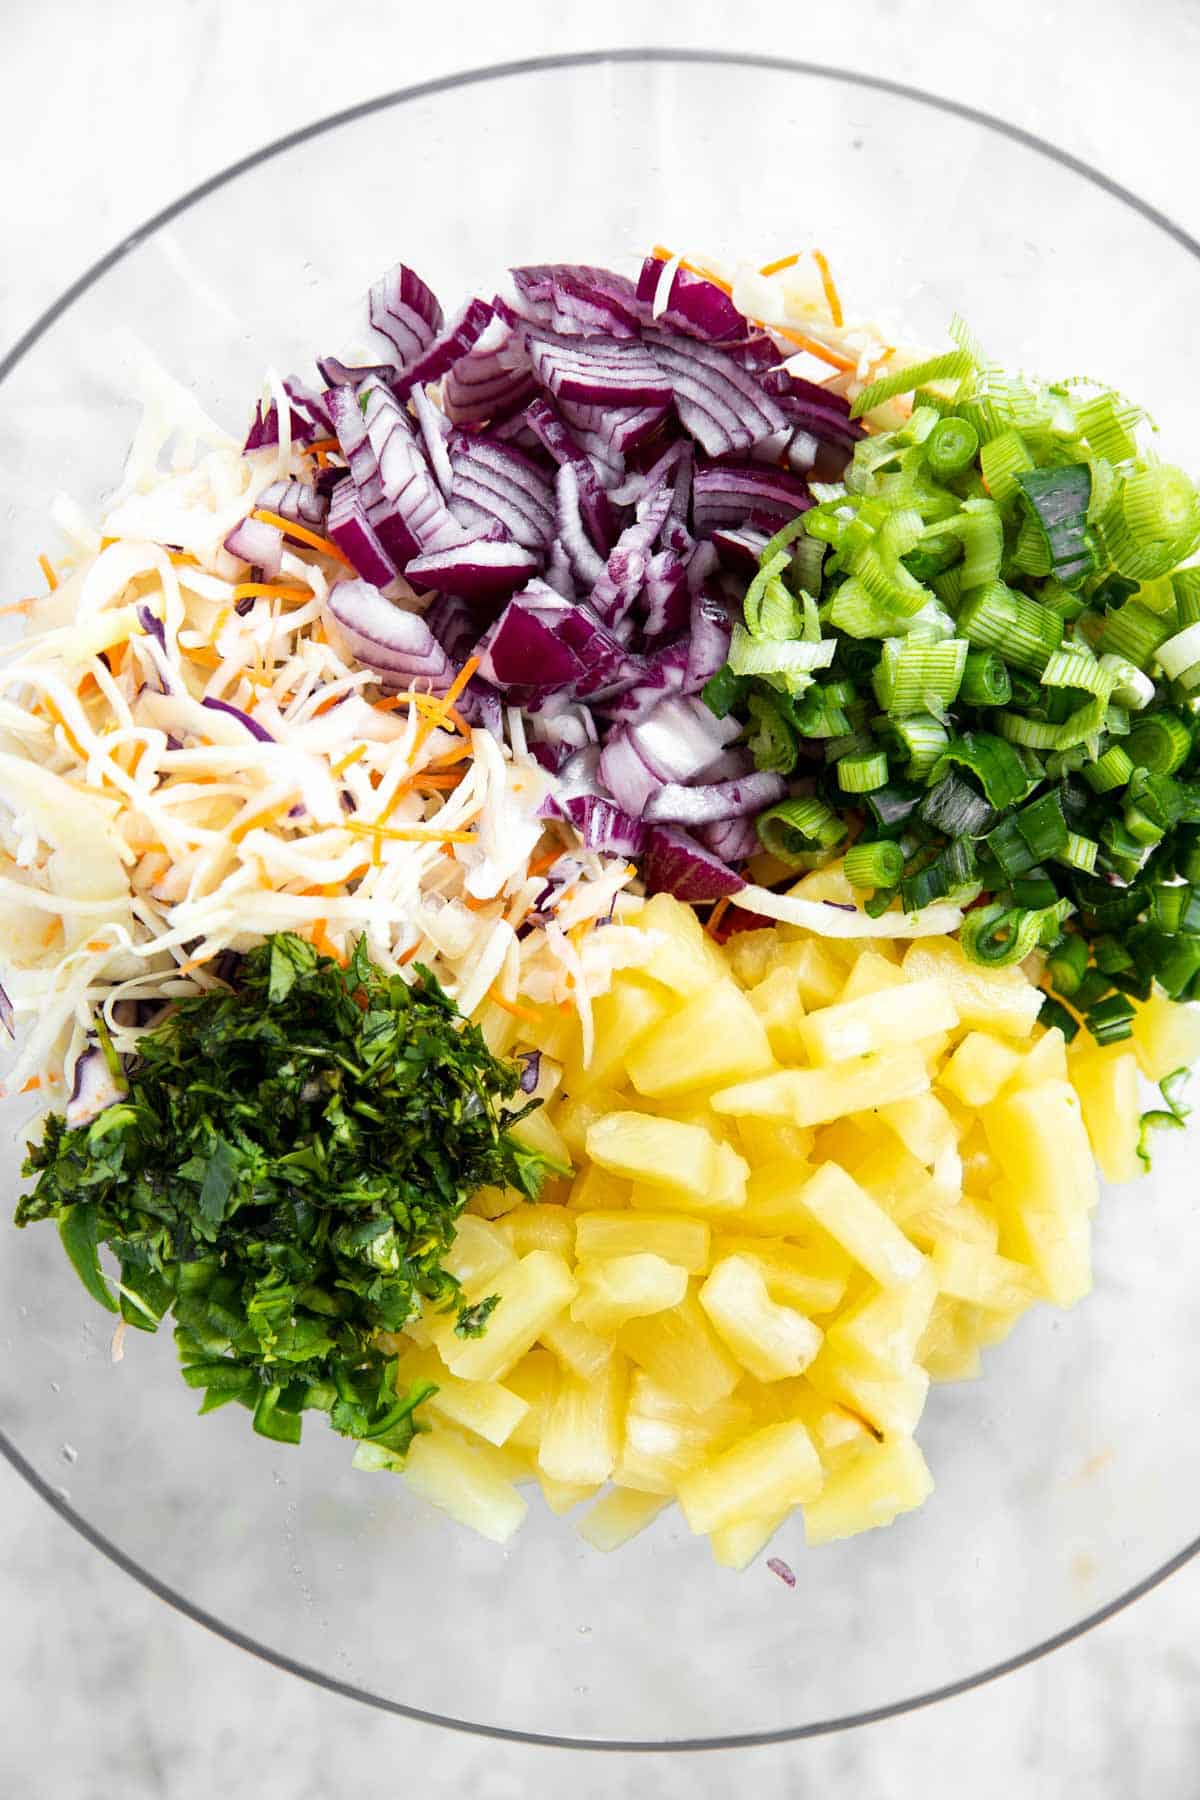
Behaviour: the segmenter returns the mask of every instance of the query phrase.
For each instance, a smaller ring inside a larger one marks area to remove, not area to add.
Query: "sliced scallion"
[[[814,851],[829,850],[846,836],[847,826],[819,798],[791,798],[768,809],[758,816],[756,823],[759,839],[767,851],[784,862],[791,862]]]
[[[957,617],[958,630],[974,647],[999,651],[1009,665],[1040,675],[1047,659],[1062,643],[1063,626],[1061,618],[1032,599],[995,580],[966,594]]]
[[[881,839],[866,843],[858,843],[847,852],[844,861],[844,872],[852,887],[862,889],[889,889],[895,886],[903,873],[904,855],[898,844],[891,840]]]
[[[884,752],[879,751],[872,753],[843,756],[836,764],[838,785],[846,793],[865,794],[886,785],[888,777],[888,762]]]

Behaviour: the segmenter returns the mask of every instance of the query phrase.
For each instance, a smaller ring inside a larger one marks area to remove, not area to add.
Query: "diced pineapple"
[[[517,1039],[520,1020],[488,999],[475,1015],[475,1021],[483,1036],[486,1046],[494,1056],[503,1058],[509,1055]]]
[[[519,1143],[543,1156],[553,1168],[570,1177],[573,1169],[572,1155],[545,1108],[539,1108],[509,1127],[509,1132]]]
[[[597,1333],[571,1318],[565,1311],[544,1328],[541,1334],[541,1342],[555,1357],[563,1368],[582,1380],[590,1380],[599,1375],[612,1356],[615,1345],[614,1338]]]
[[[830,1475],[819,1496],[803,1506],[806,1540],[811,1546],[891,1523],[900,1514],[920,1506],[933,1490],[933,1481],[920,1449],[913,1440],[903,1438],[864,1449],[850,1462]]]
[[[1106,1181],[1113,1183],[1129,1182],[1143,1171],[1137,1153],[1141,1111],[1138,1089],[1138,1069],[1136,1053],[1123,1043],[1077,1051],[1070,1058],[1069,1077],[1082,1106],[1084,1122],[1095,1158]]]
[[[468,1205],[468,1215],[481,1217],[487,1220],[497,1220],[525,1203],[525,1197],[518,1190],[488,1186],[475,1191]]]
[[[805,1013],[796,971],[782,964],[770,970],[748,993],[749,1001],[764,1026],[771,1051],[782,1061],[801,1061],[806,1051],[800,1028]]]
[[[573,1320],[598,1333],[614,1332],[633,1318],[650,1316],[679,1304],[688,1289],[687,1271],[654,1253],[638,1252],[577,1263],[575,1273],[579,1288],[571,1308]]]
[[[410,1445],[401,1471],[411,1490],[455,1519],[496,1543],[506,1543],[519,1528],[527,1512],[527,1503],[497,1462],[497,1453],[481,1442],[469,1443],[448,1430],[417,1434]]]
[[[888,1215],[852,1177],[834,1163],[827,1163],[817,1170],[803,1189],[803,1204],[815,1221],[863,1268],[883,1287],[902,1285],[916,1280],[924,1266],[924,1258]]]
[[[586,1140],[588,1128],[595,1120],[629,1105],[628,1098],[614,1087],[594,1086],[579,1094],[573,1094],[560,1103],[554,1113],[554,1123],[573,1158],[577,1161],[586,1154]]]
[[[581,1260],[625,1256],[639,1252],[649,1252],[693,1274],[702,1273],[708,1266],[712,1230],[706,1220],[668,1213],[597,1211],[586,1213],[577,1223],[575,1241],[576,1253]]]
[[[590,1064],[584,1069],[579,1050],[566,1063],[563,1086],[572,1099],[593,1089],[619,1086],[623,1078],[627,1057],[640,1038],[669,1014],[675,1003],[672,996],[662,988],[629,973],[620,973],[614,976],[609,992],[593,1001],[595,1044]]]
[[[1155,992],[1148,1001],[1137,1007],[1132,1029],[1134,1050],[1142,1072],[1148,1080],[1158,1083],[1181,1067],[1190,1067],[1200,1060],[1200,1005],[1175,1002]]]
[[[928,1324],[939,1286],[933,1265],[926,1261],[916,1279],[902,1287],[876,1288],[845,1310],[827,1328],[828,1345],[845,1364],[860,1368],[865,1375],[883,1379],[902,1376],[913,1366],[917,1347]]]
[[[759,985],[779,956],[780,941],[773,927],[737,932],[730,938],[726,947],[732,972],[736,980],[747,990]]]
[[[1004,1341],[1027,1311],[1030,1303],[1026,1300],[1014,1307],[1003,1310],[993,1307],[982,1307],[963,1304],[976,1343],[981,1347],[990,1347]]]
[[[871,1152],[853,1167],[854,1178],[898,1224],[906,1228],[909,1220],[939,1201],[940,1196],[926,1167],[893,1135],[875,1132]]]
[[[578,1532],[592,1547],[603,1552],[616,1550],[644,1530],[670,1503],[670,1497],[614,1486],[576,1523]]]
[[[434,1382],[437,1390],[426,1402],[430,1408],[453,1424],[466,1429],[496,1446],[506,1444],[529,1410],[527,1402],[513,1390],[497,1382],[486,1383],[466,1382],[447,1372],[435,1351],[414,1348],[399,1358],[396,1381],[397,1391],[403,1392],[416,1383]]]
[[[714,1558],[718,1565],[738,1571],[744,1570],[765,1548],[787,1518],[792,1509],[788,1507],[768,1513],[765,1517],[740,1520],[711,1531],[710,1542]]]
[[[955,939],[929,938],[915,941],[904,955],[903,970],[907,980],[934,978],[943,982],[952,994],[961,1024],[1018,1038],[1030,1036],[1044,997],[1030,981],[1019,966],[986,969],[969,961]]]
[[[774,1068],[774,1060],[763,1023],[748,997],[730,980],[713,984],[644,1036],[629,1054],[627,1067],[631,1083],[639,1093],[654,1098],[670,1098],[699,1088],[710,1088],[748,1078]]]
[[[759,1381],[768,1382],[798,1376],[818,1352],[823,1332],[795,1309],[772,1300],[761,1270],[753,1260],[735,1255],[719,1260],[699,1291],[699,1300],[720,1337],[744,1368]]]
[[[974,1331],[971,1309],[945,1295],[938,1294],[929,1323],[917,1349],[917,1360],[933,1381],[945,1382],[978,1378],[981,1367],[978,1342]]]
[[[788,1159],[797,1164],[808,1160],[812,1151],[814,1135],[813,1130],[796,1126],[786,1122],[746,1115],[736,1119],[736,1128],[741,1149],[754,1168],[781,1159]]]
[[[663,892],[652,897],[630,922],[637,928],[655,932],[658,938],[647,967],[654,978],[679,996],[686,997],[702,992],[716,978],[727,975],[728,969],[718,948],[706,934],[694,910]]]
[[[826,945],[806,934],[801,941],[781,942],[776,955],[779,962],[795,971],[802,1000],[807,1012],[831,1004],[843,989],[845,978],[844,969]]]
[[[552,1252],[537,1250],[497,1272],[490,1286],[500,1296],[482,1337],[453,1342],[442,1352],[451,1371],[465,1380],[484,1381],[500,1379],[534,1343],[574,1297],[575,1281],[564,1259]]]
[[[760,1519],[817,1497],[824,1479],[820,1460],[806,1428],[798,1421],[765,1426],[686,1474],[679,1483],[678,1498],[689,1527],[695,1533],[710,1532],[744,1519]]]
[[[516,1042],[538,1050],[563,1067],[578,1048],[580,1031],[578,1014],[573,1007],[564,1011],[556,1009],[539,1012],[536,1022],[526,1023],[518,1019]]]
[[[1035,1044],[1020,1058],[1016,1069],[1006,1085],[1005,1091],[1015,1091],[1023,1087],[1036,1088],[1051,1082],[1068,1080],[1068,1070],[1065,1041],[1061,1030],[1055,1027],[1042,1032]]]
[[[557,1393],[560,1378],[558,1364],[549,1350],[539,1346],[531,1350],[514,1365],[505,1379],[505,1387],[525,1402],[526,1411],[514,1428],[508,1441],[511,1446],[536,1453],[550,1408]]]
[[[606,1211],[629,1205],[630,1183],[591,1162],[576,1178],[568,1194],[567,1205],[572,1212],[578,1214],[595,1210]]]
[[[587,1152],[593,1161],[614,1174],[646,1186],[684,1193],[701,1199],[710,1193],[715,1183],[718,1144],[704,1128],[626,1110],[606,1115],[592,1124],[587,1135]]]
[[[455,1237],[443,1259],[443,1265],[461,1284],[461,1300],[473,1305],[494,1291],[499,1273],[516,1268],[516,1259],[510,1243],[497,1224],[465,1212],[457,1221]],[[458,1306],[452,1305],[437,1312],[431,1307],[405,1325],[406,1332],[418,1345],[435,1345],[448,1361],[451,1346],[461,1342],[455,1334]]]
[[[583,1484],[604,1482],[610,1476],[621,1446],[628,1386],[628,1370],[623,1358],[614,1355],[600,1374],[587,1383],[570,1374],[563,1377],[545,1425],[537,1452],[540,1471],[557,1481]]]
[[[839,1003],[847,1003],[904,984],[906,978],[894,958],[883,955],[877,949],[867,948],[854,962],[838,997]]]
[[[801,1126],[823,1124],[848,1113],[868,1110],[924,1093],[930,1086],[930,1076],[918,1051],[909,1048],[868,1056],[838,1066],[783,1071],[720,1090],[711,1097],[714,1111],[736,1117],[746,1114],[782,1119]]]
[[[620,1341],[621,1349],[653,1379],[701,1414],[733,1394],[742,1370],[718,1338],[694,1293],[689,1292],[677,1307],[628,1324],[621,1330]]]
[[[893,1130],[900,1141],[918,1161],[932,1170],[946,1154],[957,1151],[958,1132],[954,1118],[943,1102],[929,1091],[909,1098],[899,1099],[879,1108],[879,1118]]]
[[[1034,1089],[1020,1089],[993,1102],[983,1114],[989,1145],[1010,1187],[1022,1196],[1023,1207],[1057,1216],[1088,1211],[1097,1203],[1098,1191],[1091,1152],[1077,1096],[1067,1082],[1053,1082]]]
[[[834,1246],[800,1245],[750,1236],[723,1236],[714,1240],[714,1260],[731,1255],[746,1258],[755,1265],[763,1279],[771,1299],[808,1316],[831,1313],[843,1300],[848,1285],[849,1259]]]
[[[929,1254],[941,1239],[956,1239],[989,1252],[995,1252],[998,1248],[1000,1232],[999,1221],[992,1206],[968,1199],[953,1203],[938,1199],[922,1210],[906,1216],[901,1222],[906,1235],[923,1250]]]
[[[1012,1047],[990,1033],[971,1031],[965,1036],[940,1073],[939,1084],[971,1108],[980,1108],[995,1098],[1016,1071],[1021,1059]]]
[[[559,1205],[525,1203],[520,1209],[507,1214],[500,1226],[518,1257],[534,1249],[552,1250],[569,1260],[573,1250],[576,1218]]]
[[[855,904],[857,896],[845,873],[843,858],[839,857],[833,861],[806,873],[791,886],[788,893],[812,901],[827,901],[842,906]],[[841,950],[844,940],[834,940],[835,946]]]
[[[749,1407],[739,1399],[726,1399],[700,1414],[640,1370],[634,1370],[625,1422],[625,1438],[613,1478],[621,1485],[641,1491],[673,1496],[680,1476],[718,1449],[744,1435],[753,1423]]]
[[[923,1038],[952,1029],[959,1018],[948,988],[934,978],[893,985],[831,1006],[802,1019],[799,1029],[809,1060],[815,1064],[831,1064],[871,1054],[900,1049]]]
[[[1037,1193],[1014,1183],[1000,1182],[993,1191],[1000,1227],[1000,1246],[1005,1255],[1029,1266],[1041,1282],[1047,1298],[1054,1304],[1067,1309],[1091,1291],[1090,1221],[1086,1209],[1078,1206],[1054,1210],[1038,1203]]]
[[[946,1235],[935,1242],[932,1258],[939,1290],[955,1299],[990,1310],[1006,1312],[1023,1310],[1038,1297],[1039,1287],[1026,1266],[987,1249]]]
[[[738,1232],[767,1237],[807,1237],[811,1235],[812,1219],[801,1197],[814,1170],[804,1163],[783,1159],[766,1164],[753,1170],[748,1180],[746,1204],[732,1225]]]
[[[879,1378],[866,1375],[839,1356],[826,1344],[807,1372],[807,1379],[817,1391],[849,1408],[885,1435],[911,1436],[919,1421],[928,1394],[929,1376],[916,1364],[901,1375]]]
[[[582,1483],[561,1481],[539,1470],[538,1481],[548,1509],[556,1516],[563,1516],[575,1506],[595,1496],[603,1483]]]
[[[810,1159],[815,1166],[827,1161],[835,1161],[851,1172],[855,1172],[859,1164],[867,1158],[880,1141],[880,1134],[871,1114],[858,1117],[838,1119],[816,1130]]]
[[[702,1194],[663,1187],[656,1187],[635,1183],[630,1196],[630,1207],[636,1212],[678,1210],[716,1220],[732,1215],[740,1215],[746,1201],[748,1170],[746,1162],[727,1143],[718,1143],[715,1148],[712,1178],[707,1191]]]

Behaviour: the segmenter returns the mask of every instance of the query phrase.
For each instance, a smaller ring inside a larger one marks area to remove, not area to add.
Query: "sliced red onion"
[[[711,901],[735,894],[746,886],[745,881],[694,837],[677,826],[657,825],[649,827],[641,870],[650,893],[664,891],[689,904]]]
[[[640,855],[645,846],[647,832],[641,820],[625,812],[600,795],[570,797],[565,803],[565,812],[581,837],[584,847],[595,852],[626,857]]]
[[[13,1005],[9,995],[2,985],[0,985],[0,1024],[10,1037],[15,1040],[15,1017]]]
[[[363,579],[337,582],[325,601],[327,611],[343,635],[352,654],[365,665],[399,685],[418,680],[427,681],[432,691],[443,693],[453,679],[453,666],[424,619],[415,613],[405,612]]]
[[[536,550],[546,549],[556,533],[555,497],[544,470],[521,450],[486,436],[457,433],[450,446],[452,481],[450,508],[455,517],[468,529],[483,515],[489,522],[496,520],[517,543]]]
[[[520,545],[509,541],[473,539],[413,559],[406,565],[406,578],[416,588],[430,588],[476,600],[513,592],[537,572],[539,558]]]
[[[570,468],[575,478],[577,506],[594,549],[604,555],[611,549],[616,533],[613,510],[594,461],[581,446],[565,422],[547,400],[538,398],[526,408],[524,416],[530,428],[560,468]],[[562,494],[560,485],[559,500],[561,510]]]
[[[665,549],[650,557],[646,566],[642,627],[647,644],[652,646],[675,636],[686,628],[691,608],[685,567],[673,550]]]
[[[791,374],[783,367],[773,367],[761,374],[762,385],[774,398],[789,422],[802,428],[820,441],[842,447],[849,455],[855,442],[866,433],[861,422],[850,418],[850,402],[846,397],[820,385]]]
[[[377,588],[385,587],[397,577],[398,569],[370,523],[360,495],[350,476],[343,476],[334,489],[327,521],[327,534],[347,556],[360,576]]]
[[[757,442],[784,428],[788,422],[777,401],[764,390],[758,377],[742,367],[737,356],[697,340],[647,333],[646,345],[662,374],[670,380],[676,413],[684,427],[710,457],[751,450]]]
[[[665,308],[658,312],[659,319],[670,327],[708,341],[743,340],[750,330],[747,321],[721,289],[703,277],[678,266],[671,281]],[[656,305],[660,283],[666,264],[662,259],[650,256],[643,263],[637,287],[638,298]]]
[[[89,1124],[101,1113],[125,1094],[125,1086],[114,1077],[102,1052],[96,1046],[85,1050],[76,1060],[71,1091],[65,1110],[67,1125],[72,1129]]]
[[[781,775],[760,771],[750,775],[723,782],[709,782],[689,786],[676,783],[667,783],[655,792],[647,802],[643,816],[648,823],[673,823],[694,827],[755,814],[781,800],[787,792],[786,785]]]
[[[813,505],[805,482],[788,471],[754,462],[721,462],[709,464],[697,470],[693,488],[693,520],[696,534],[707,537],[716,527],[738,527],[750,518],[774,525],[783,525]]]
[[[328,501],[310,485],[296,480],[282,480],[269,484],[258,497],[256,504],[259,509],[272,512],[294,523],[315,531],[323,530],[328,510]]]
[[[390,270],[371,286],[368,298],[368,313],[371,325],[394,347],[399,368],[407,369],[430,349],[443,325],[443,311],[435,295],[414,271],[401,263]]]
[[[727,864],[737,864],[747,860],[761,849],[754,819],[747,816],[713,823],[698,828],[696,834],[705,847]]]
[[[597,763],[600,753],[595,723],[588,708],[562,694],[549,697],[527,725],[527,733],[533,743],[549,747],[556,753],[555,768],[560,767],[564,757],[582,749],[589,749]]]
[[[496,314],[479,337],[470,351],[455,362],[447,373],[443,388],[443,403],[450,421],[457,425],[478,425],[518,408],[534,390],[533,375],[521,328]]]
[[[523,1065],[518,1085],[520,1092],[527,1095],[533,1093],[537,1087],[540,1075],[541,1051],[535,1049],[520,1053],[517,1060]]]
[[[634,685],[605,704],[602,710],[610,719],[632,723],[643,717],[657,702],[670,694],[677,694],[686,691],[689,647],[685,637],[663,646],[645,659],[645,665]]]
[[[330,392],[342,387],[357,388],[365,379],[390,380],[396,375],[393,364],[359,365],[348,365],[337,358],[332,356],[317,359],[317,368],[327,387],[322,399],[328,407]]]
[[[651,548],[670,510],[673,489],[665,482],[639,501],[636,518],[621,534],[607,561],[604,573],[593,587],[592,604],[606,624],[615,625],[627,615],[643,585]]]
[[[166,646],[165,633],[163,622],[145,603],[138,606],[137,617],[146,632],[154,637],[161,651],[166,655]]]
[[[342,453],[349,462],[367,441],[367,429],[363,411],[354,391],[349,386],[340,386],[329,389],[324,397]]]
[[[549,549],[544,570],[544,578],[549,586],[569,601],[577,597],[576,579],[571,559],[561,539],[557,537]]]
[[[284,535],[280,528],[247,516],[224,539],[224,548],[248,564],[260,567],[267,579],[274,580],[280,572]]]
[[[687,576],[689,589],[693,595],[699,591],[718,568],[719,561],[715,549],[711,543],[702,541],[695,544],[687,564]]]
[[[741,571],[757,571],[760,554],[768,541],[768,533],[754,526],[747,524],[736,528],[728,527],[714,530],[711,537],[711,543],[723,565]]]
[[[220,712],[233,718],[239,723],[258,741],[268,743],[275,743],[276,739],[247,713],[232,704],[213,697],[204,697],[200,704],[207,709]]]
[[[614,459],[623,457],[654,437],[667,417],[670,406],[660,403],[647,406],[595,406],[564,400],[560,405],[561,412],[585,449],[603,465],[615,465]],[[611,478],[614,486],[620,479],[620,472]]]
[[[554,625],[555,635],[571,649],[580,667],[574,683],[577,698],[598,702],[619,693],[637,681],[645,666],[641,659],[630,655],[622,641],[601,622],[586,602],[574,605],[565,604]]]
[[[552,692],[573,687],[583,670],[572,650],[537,612],[533,601],[520,595],[507,606],[496,623],[479,643],[481,677],[507,693],[513,703],[520,704],[521,693]]]
[[[646,717],[630,727],[630,737],[640,756],[660,784],[670,782],[686,783],[703,772],[719,753],[740,731],[740,724],[733,718],[719,719],[696,697],[668,696],[659,702]]]
[[[640,818],[649,799],[662,783],[660,777],[649,768],[634,742],[629,725],[619,725],[609,733],[599,759],[599,773],[604,786],[624,812]]]
[[[255,405],[254,414],[243,445],[243,453],[277,445],[279,441],[278,407],[272,402],[265,411],[260,400]],[[290,440],[299,445],[306,445],[319,435],[319,428],[309,420],[290,413]]]
[[[472,606],[460,594],[438,593],[424,615],[426,623],[453,663],[460,666],[469,656],[479,637],[480,618],[478,609]]]
[[[642,323],[648,321],[648,310],[641,304],[634,283],[622,274],[589,265],[551,264],[511,268],[509,274],[519,299],[519,311],[539,322],[554,324],[556,314],[566,319],[565,330],[621,337],[636,336]]]
[[[404,553],[397,554],[396,545],[409,541],[418,553],[428,554],[463,542],[467,534],[449,510],[432,477],[420,445],[402,429],[393,429],[382,447],[378,467],[380,494],[367,505],[369,519],[394,560],[404,560]]]
[[[418,383],[412,390],[410,398],[418,423],[426,457],[445,498],[449,499],[452,483],[452,474],[446,440],[452,428],[444,413],[430,400],[424,385]]]
[[[403,396],[416,384],[439,380],[475,346],[493,317],[493,309],[487,302],[477,298],[471,298],[447,327],[411,366],[404,370],[394,384],[397,393]]]
[[[568,462],[562,464],[557,472],[556,485],[558,536],[555,542],[561,547],[573,576],[586,585],[591,586],[602,577],[605,571],[605,561],[594,548],[583,519],[578,475],[574,465]]]
[[[727,663],[732,632],[727,610],[723,600],[710,590],[702,589],[692,599],[687,672],[685,686],[689,692],[696,693]]]
[[[529,334],[530,355],[539,384],[558,400],[599,407],[664,407],[671,399],[672,383],[640,341],[556,336],[541,330]]]

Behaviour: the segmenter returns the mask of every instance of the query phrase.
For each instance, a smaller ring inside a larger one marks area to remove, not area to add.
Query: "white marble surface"
[[[435,9],[299,0],[282,9],[230,0],[165,0],[154,10],[125,0],[45,0],[35,9],[0,3],[0,96],[7,154],[0,199],[0,344],[8,344],[85,265],[175,195],[261,142],[373,92],[458,68],[545,50],[648,41],[754,47],[889,74],[1013,117],[1100,166],[1196,232],[1194,78],[1200,63],[1200,10],[1189,0],[1052,0],[928,7],[897,0],[857,0],[853,8],[787,8],[760,0],[658,0],[653,17],[633,0],[610,0],[603,12],[515,0],[502,7],[447,0]],[[861,1800],[903,1800],[910,1795],[1046,1800],[1069,1791],[1108,1800],[1183,1800],[1200,1791],[1200,1566],[1191,1569],[1082,1641],[1000,1683],[916,1715],[830,1739],[757,1751],[652,1759],[524,1749],[438,1733],[323,1694],[256,1662],[173,1613],[95,1555],[4,1467],[0,1472],[0,1719],[0,1795],[42,1800],[199,1800],[216,1791],[263,1800],[327,1800],[399,1790],[506,1800],[527,1796],[730,1795],[747,1790],[799,1800],[840,1792]]]

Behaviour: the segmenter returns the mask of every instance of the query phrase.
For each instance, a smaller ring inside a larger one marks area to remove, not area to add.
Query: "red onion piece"
[[[659,702],[648,715],[630,728],[630,736],[640,756],[661,784],[669,782],[686,783],[703,772],[729,742],[739,734],[740,726],[734,718],[717,719],[697,697],[669,696]]]
[[[578,832],[586,849],[601,853],[627,857],[640,855],[646,843],[646,828],[640,820],[617,807],[610,801],[598,795],[581,795],[566,800],[564,808],[567,816]]]
[[[649,892],[669,892],[682,901],[693,904],[718,899],[735,894],[747,885],[745,881],[690,834],[677,827],[657,824],[648,830],[642,870]]]
[[[761,848],[754,820],[750,816],[712,823],[698,828],[696,834],[699,840],[722,861],[731,865],[746,861]]]
[[[647,337],[647,346],[657,365],[671,385],[675,409],[682,425],[711,457],[751,450],[757,442],[784,428],[788,422],[778,402],[764,390],[758,377],[744,369],[735,355],[706,343],[657,333]]]
[[[709,464],[696,471],[693,490],[693,521],[697,536],[707,536],[717,527],[736,527],[753,518],[776,527],[791,520],[813,505],[805,482],[790,472],[758,463],[722,462]]]
[[[783,777],[761,770],[753,774],[725,781],[688,786],[670,782],[656,791],[647,802],[643,815],[647,823],[673,823],[693,827],[754,815],[782,799],[787,791]]]
[[[489,303],[473,297],[462,308],[448,327],[394,383],[396,392],[403,397],[416,384],[438,380],[473,348],[492,319],[493,311]]]
[[[578,509],[595,550],[605,555],[611,549],[615,534],[613,510],[594,461],[581,446],[565,422],[548,401],[538,398],[526,408],[524,416],[535,435],[560,468],[569,467],[574,475],[578,501]],[[560,532],[562,495],[559,487]]]
[[[275,743],[275,739],[268,731],[245,712],[232,704],[213,697],[204,697],[200,704],[205,708],[223,713],[237,720],[258,742]]]
[[[9,995],[2,985],[0,985],[0,1024],[7,1033],[11,1039],[15,1039],[15,1018],[13,1005]]]
[[[337,484],[332,495],[327,522],[327,534],[347,556],[360,576],[377,588],[385,587],[397,577],[397,568],[369,521],[359,493],[350,477],[344,476]]]
[[[102,1052],[96,1046],[85,1050],[76,1060],[71,1091],[65,1110],[67,1126],[74,1128],[89,1124],[105,1109],[124,1096],[125,1088],[113,1075]]]
[[[314,531],[323,530],[328,510],[328,501],[313,487],[297,480],[282,480],[269,484],[259,496],[256,503],[258,508],[275,513],[279,516]]]
[[[529,334],[530,355],[539,384],[558,400],[599,407],[664,407],[671,398],[672,384],[640,341],[556,336],[540,331]]]
[[[399,686],[418,680],[426,681],[433,692],[444,692],[453,678],[453,666],[424,619],[415,613],[405,612],[363,579],[337,582],[326,599],[325,607],[356,659]]]
[[[548,547],[556,532],[555,496],[543,469],[521,450],[486,436],[457,433],[450,446],[450,462],[452,473],[451,512],[468,529],[482,515],[488,522],[497,521],[517,543],[539,551]]]
[[[510,593],[536,573],[539,559],[520,545],[507,541],[475,539],[427,553],[410,561],[405,571],[407,580],[416,588],[431,588],[477,600]]]
[[[274,580],[280,572],[284,535],[280,528],[247,516],[224,539],[224,548],[248,564],[260,567],[267,579]]]
[[[760,553],[768,541],[768,533],[754,526],[748,524],[735,528],[729,527],[714,529],[710,541],[723,566],[742,572],[754,572],[758,569]]]
[[[444,313],[435,295],[414,271],[402,263],[396,265],[372,285],[368,297],[368,313],[371,325],[393,346],[400,369],[405,369],[416,362],[431,346],[442,326]]]
[[[745,339],[749,331],[748,322],[722,290],[707,279],[679,266],[675,270],[670,286],[665,309],[658,314],[660,320],[672,328],[709,341]],[[660,282],[666,263],[661,259],[651,256],[643,262],[637,288],[638,297],[653,306],[657,300]]]
[[[448,418],[456,425],[478,425],[505,415],[521,405],[535,389],[522,329],[496,314],[468,353],[456,360],[447,373],[443,388],[443,402]]]
[[[717,594],[702,588],[692,599],[687,674],[685,684],[686,690],[696,694],[727,661],[732,631],[725,603]]]

